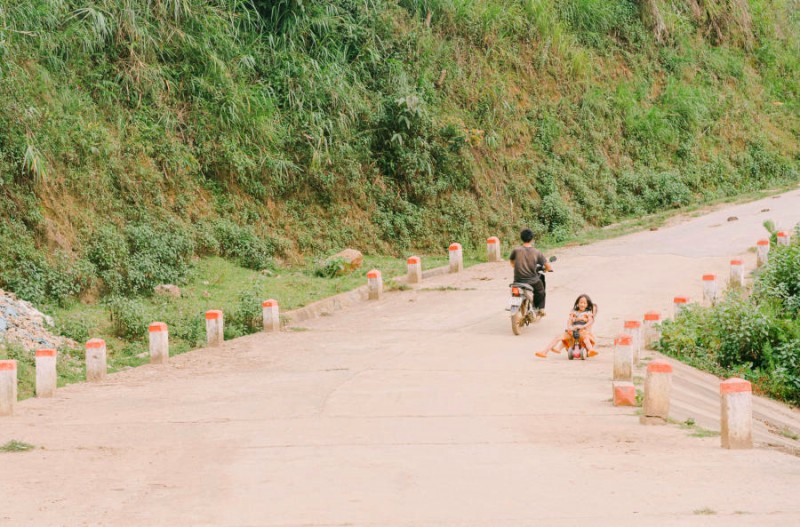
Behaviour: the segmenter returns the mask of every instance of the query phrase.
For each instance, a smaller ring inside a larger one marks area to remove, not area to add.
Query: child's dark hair
[[[594,313],[596,309],[596,307],[589,296],[585,294],[580,294],[576,299],[574,305],[573,310],[578,310],[578,304],[581,298],[585,298],[587,301],[587,311]]]

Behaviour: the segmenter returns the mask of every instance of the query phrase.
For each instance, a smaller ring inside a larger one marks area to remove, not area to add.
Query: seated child
[[[544,358],[549,351],[560,353],[561,348],[568,349],[574,345],[574,338],[573,334],[574,330],[578,330],[581,344],[588,352],[588,356],[591,357],[598,355],[595,349],[596,339],[591,330],[593,324],[597,306],[593,303],[588,295],[582,294],[576,300],[573,309],[569,315],[567,327],[563,334],[553,339],[546,350],[536,353],[536,356]]]

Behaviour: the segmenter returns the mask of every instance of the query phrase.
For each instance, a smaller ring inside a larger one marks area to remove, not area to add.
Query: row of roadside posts
[[[618,406],[636,406],[636,389],[633,383],[633,367],[640,365],[640,354],[660,338],[661,312],[651,311],[644,314],[643,320],[625,320],[623,333],[615,338],[612,384],[613,405]],[[744,449],[753,447],[752,426],[752,387],[750,382],[739,378],[732,378],[720,382],[721,447],[731,449]],[[640,421],[643,424],[666,424],[669,414],[673,367],[668,361],[655,360],[647,364]],[[703,301],[713,305],[719,297],[717,275],[705,273],[702,277],[703,289]],[[745,268],[742,259],[732,259],[730,265],[729,286],[739,288],[745,286]],[[768,262],[770,244],[769,240],[763,239],[756,243],[757,268]],[[690,297],[677,295],[673,300],[674,317],[690,304]],[[777,244],[789,246],[790,242],[790,232],[782,231],[777,233]]]
[[[57,349],[40,349],[35,352],[35,393],[38,398],[54,397],[57,384]],[[0,360],[0,416],[12,415],[17,399],[18,381],[16,360]],[[92,338],[85,343],[85,353],[86,381],[91,382],[102,382],[107,376],[107,348],[104,339]],[[151,363],[158,364],[167,364],[169,357],[169,335],[167,323],[161,322],[153,322],[148,326],[149,348]],[[205,313],[207,347],[221,346],[224,341],[224,315],[222,310],[210,310]],[[263,328],[264,332],[275,332],[281,330],[281,323],[278,300],[269,299],[262,302]],[[383,283],[380,270],[373,269],[367,272],[367,298],[372,301],[381,299],[383,292]],[[461,244],[453,243],[448,247],[449,259],[449,272],[454,273],[463,271],[463,252]],[[412,256],[407,259],[407,282],[419,284],[422,280],[422,259],[418,256]],[[490,236],[487,240],[487,252],[488,262],[502,261],[500,238]]]
[[[628,320],[624,322],[624,332],[615,339],[612,385],[614,406],[636,406],[636,389],[633,383],[633,366],[639,365],[641,351],[649,347],[660,338],[659,326],[661,319],[660,312],[646,312],[642,320]],[[747,380],[733,378],[720,382],[721,422],[721,443],[724,448],[752,448],[752,387]],[[644,397],[640,421],[644,424],[662,424],[667,422],[670,404],[672,367],[667,361],[657,360],[648,363],[644,385]],[[55,395],[57,379],[56,367],[57,351],[53,349],[40,349],[35,352],[36,384],[36,397],[51,397]],[[0,416],[13,414],[17,396],[17,368],[15,360],[0,360]],[[105,379],[107,372],[107,350],[105,340],[94,338],[85,343],[86,381],[99,382]],[[154,322],[148,327],[151,363],[166,364],[169,357],[169,340],[167,323]],[[205,313],[207,346],[214,347],[222,345],[224,338],[224,318],[222,310],[210,310]],[[279,331],[281,327],[278,301],[273,298],[262,302],[263,328],[265,332]],[[367,299],[380,300],[383,292],[383,283],[380,271],[374,268],[367,273]],[[730,262],[729,286],[744,287],[745,270],[743,260],[733,258]],[[463,271],[463,252],[461,244],[453,243],[448,248],[450,274]],[[422,280],[422,260],[418,255],[407,258],[407,282],[419,284]],[[703,279],[703,297],[706,302],[713,303],[718,299],[717,276],[712,274],[704,274]],[[487,238],[487,257],[490,262],[502,261],[500,240],[496,237]],[[757,245],[757,266],[763,266],[768,260],[770,240],[758,240]],[[675,315],[691,302],[688,296],[677,296],[673,299]],[[790,234],[781,230],[777,235],[778,245],[789,245]]]

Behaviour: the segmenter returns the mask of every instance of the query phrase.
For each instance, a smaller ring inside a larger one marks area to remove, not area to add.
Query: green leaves
[[[796,242],[788,247],[773,247],[770,252],[770,261],[757,273],[752,296],[745,296],[739,290],[729,292],[723,300],[710,308],[692,305],[685,309],[672,321],[665,321],[662,327],[662,337],[659,343],[660,350],[696,366],[721,375],[742,375],[759,385],[760,389],[785,400],[800,404],[800,287],[800,245]]]

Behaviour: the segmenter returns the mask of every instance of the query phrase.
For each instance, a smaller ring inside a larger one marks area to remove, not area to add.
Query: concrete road
[[[770,218],[786,229],[800,221],[800,190],[774,198],[724,209],[665,227],[587,246],[559,250],[556,272],[549,276],[548,318],[513,337],[506,308],[511,269],[507,264],[482,264],[459,274],[433,277],[414,290],[390,293],[383,301],[359,304],[279,334],[259,334],[173,358],[167,366],[146,366],[114,375],[99,385],[75,385],[59,390],[56,399],[23,401],[14,417],[0,419],[0,444],[15,438],[38,446],[31,452],[0,455],[0,525],[4,526],[431,526],[800,525],[800,458],[767,447],[738,452],[720,449],[718,437],[696,437],[678,425],[640,426],[634,409],[611,407],[611,348],[589,361],[569,361],[562,355],[539,360],[533,355],[563,328],[568,310],[578,293],[587,292],[600,305],[597,334],[607,346],[627,318],[639,319],[647,309],[670,311],[673,295],[701,296],[701,275],[712,271],[727,276],[729,258],[741,254],[752,269],[756,256],[748,250],[764,232],[760,222]],[[717,416],[716,379],[701,376],[676,385],[679,412]],[[778,408],[788,422],[800,423],[797,412]],[[693,388],[713,396],[692,397]]]

